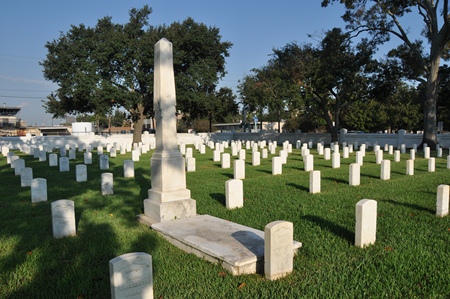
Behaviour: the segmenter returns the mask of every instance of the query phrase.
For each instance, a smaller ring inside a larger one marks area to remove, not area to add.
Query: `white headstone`
[[[115,299],[132,298],[153,299],[153,282],[152,259],[151,255],[141,252],[135,252],[122,255],[110,260],[109,263],[110,281],[111,291],[111,298]]]
[[[239,179],[232,179],[226,181],[226,207],[227,209],[231,209],[243,207],[243,181]]]
[[[394,149],[393,145],[389,145],[388,148],[388,154],[391,155],[394,153]],[[400,151],[399,152],[400,154]]]
[[[313,171],[314,169],[314,156],[310,154],[304,156],[304,169],[306,172]]]
[[[359,201],[356,205],[356,214],[355,237],[355,246],[360,247],[364,247],[367,245],[374,244],[376,239],[377,213],[377,202],[374,200],[368,199],[364,199]]]
[[[83,182],[87,181],[87,166],[84,164],[80,164],[76,165],[76,181],[79,182]]]
[[[109,151],[110,155],[110,157],[117,157],[117,154],[116,147],[111,147]]]
[[[285,221],[275,221],[265,225],[264,236],[264,269],[265,277],[270,280],[275,280],[285,276],[292,272],[293,268],[293,223]]]
[[[272,160],[272,175],[277,175],[282,174],[282,164],[281,157],[273,157]]]
[[[382,150],[378,150],[376,151],[375,152],[376,160],[376,164],[381,164],[381,162],[383,159],[383,152]]]
[[[382,160],[381,163],[381,167],[380,176],[381,180],[389,180],[390,178],[390,172],[391,164],[390,160]]]
[[[279,157],[281,158],[281,162],[282,164],[286,164],[287,162],[287,158],[288,154],[286,150],[280,150],[279,153]]]
[[[410,158],[411,160],[415,160],[415,155],[416,151],[413,149],[411,149],[410,152]]]
[[[113,173],[102,173],[101,176],[101,191],[102,195],[111,195],[114,193],[113,190]]]
[[[20,177],[21,175],[21,187],[29,187],[31,186],[31,182],[33,179],[33,172],[32,168],[29,167],[25,167],[22,171]]]
[[[234,160],[234,179],[245,179],[245,161],[240,159],[236,160]]]
[[[189,148],[186,148],[185,157],[185,159],[192,158],[193,158],[193,149],[191,147],[187,147]]]
[[[14,161],[20,159],[19,156],[14,155],[10,157],[10,168],[14,168],[15,165]]]
[[[401,144],[400,150],[402,154],[405,154],[406,152],[406,145],[405,144]]]
[[[430,149],[429,147],[425,147],[424,145],[424,157],[425,159],[429,159],[430,157]]]
[[[228,153],[223,153],[221,156],[221,168],[226,169],[230,168],[230,154]]]
[[[102,145],[98,145],[97,147],[97,151],[99,156],[102,155],[103,155],[103,146]]]
[[[135,176],[134,165],[134,161],[130,160],[124,160],[123,163],[124,177],[127,178],[132,178]]]
[[[435,172],[435,159],[434,157],[430,157],[428,160],[428,172]]]
[[[436,211],[436,215],[440,217],[443,217],[449,214],[449,198],[450,186],[442,184],[438,186],[437,191]]]
[[[84,155],[84,164],[89,165],[87,164],[92,164],[92,153],[90,152],[85,152]]]
[[[259,166],[260,164],[260,157],[261,155],[259,151],[257,150],[258,151],[253,151],[252,154],[252,165],[255,166]]]
[[[45,162],[47,159],[47,152],[44,150],[40,150],[39,153],[39,162]]]
[[[1,148],[1,152],[3,156],[6,156],[9,151],[9,148],[5,146],[2,146]]]
[[[66,157],[67,155],[66,147],[65,146],[61,146],[63,147],[60,147],[60,157]]]
[[[342,158],[346,159],[349,158],[349,148],[347,147],[343,147],[343,149]]]
[[[101,170],[105,170],[109,169],[109,157],[106,155],[100,155],[99,158],[99,165]]]
[[[239,152],[239,160],[245,160],[246,158],[246,151],[245,149],[241,149]]]
[[[47,180],[44,178],[36,178],[31,180],[31,199],[32,203],[38,202],[47,201]]]
[[[395,150],[394,153],[394,162],[400,162],[400,156],[401,158],[400,152],[399,150]]]
[[[213,153],[213,162],[219,162],[221,157],[221,153],[220,150],[214,150]]]
[[[70,171],[69,157],[60,157],[59,160],[59,171],[62,172],[66,172]]]
[[[16,155],[15,154],[14,152],[7,152],[6,156],[7,158],[7,164],[11,164],[11,158]]]
[[[188,157],[186,160],[186,171],[189,172],[195,172],[196,170],[196,159],[192,157]]]
[[[262,154],[261,158],[263,159],[267,159],[268,157],[268,149],[264,148],[262,150]]]
[[[136,162],[139,161],[140,157],[140,151],[139,149],[136,149],[132,150],[132,160]]]
[[[349,185],[354,186],[359,186],[360,184],[360,164],[356,163],[353,163],[349,165]]]
[[[24,168],[25,168],[25,160],[23,159],[15,159],[17,160],[13,161],[14,165],[14,171],[16,176],[19,176]]]
[[[324,160],[330,160],[331,158],[331,149],[329,148],[325,148],[324,151]]]
[[[310,177],[309,192],[312,194],[321,192],[321,172],[317,170],[315,171],[311,171],[310,173]]]
[[[76,150],[75,148],[71,148],[70,150],[69,148],[69,159],[72,160],[76,159]]]
[[[338,152],[334,152],[332,155],[332,168],[340,168],[340,153]]]
[[[52,153],[50,154],[49,155],[49,165],[50,167],[54,166],[58,166],[58,158],[57,154]]]
[[[406,175],[414,175],[414,160],[410,159],[409,158],[406,162]]]
[[[62,199],[51,203],[52,219],[53,238],[59,238],[76,235],[75,213],[74,206],[74,201],[70,200]]]
[[[181,144],[180,142],[179,149],[181,154],[184,155],[185,155],[186,151],[186,145],[182,142]]]
[[[361,166],[363,165],[363,161],[364,153],[360,151],[357,151],[356,154],[356,163],[360,165]]]

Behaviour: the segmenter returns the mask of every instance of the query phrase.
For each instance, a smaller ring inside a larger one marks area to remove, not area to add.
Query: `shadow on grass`
[[[304,186],[293,183],[287,183],[287,185],[295,188],[300,190],[309,192],[309,188]]]
[[[224,172],[221,174],[231,179],[234,179],[234,174],[232,173],[228,173]]]
[[[272,174],[272,171],[261,169],[256,169],[256,171],[263,172],[263,173]]]
[[[421,211],[423,211],[433,214],[437,213],[434,210],[427,208],[414,204],[406,203],[397,201],[390,199],[386,199],[388,200],[380,200],[391,204],[405,207],[410,208]]]
[[[302,217],[301,218],[317,225],[323,229],[325,229],[329,231],[337,236],[342,238],[346,240],[349,244],[353,244],[354,242],[354,232],[350,231],[346,228],[329,221],[317,216],[311,215],[306,215]]]
[[[341,179],[337,179],[333,177],[323,177],[324,180],[326,180],[338,183],[347,184],[349,183],[348,180]]]
[[[379,179],[379,176],[372,175],[363,173],[361,173],[360,176],[362,177],[366,177],[370,178]]]
[[[226,199],[225,194],[219,193],[214,193],[210,194],[211,197],[212,198],[217,201],[224,206],[226,205]]]

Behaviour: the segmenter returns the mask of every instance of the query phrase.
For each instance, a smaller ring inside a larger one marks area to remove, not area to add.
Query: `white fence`
[[[330,144],[331,140],[331,135],[326,133],[314,134],[316,133],[245,133],[227,132],[225,133],[201,133],[195,134],[183,133],[177,135],[178,143],[193,144],[197,142],[243,140],[257,141],[262,140],[269,140],[281,143],[285,141],[295,144],[298,139],[302,142],[311,142],[315,144],[322,142],[326,145]],[[112,144],[116,143],[117,145],[132,143],[132,134],[111,134],[113,135],[51,136],[2,137],[0,137],[0,146],[5,146],[11,149],[20,149],[25,145],[31,146],[42,145],[58,148],[67,144],[77,147],[83,144],[89,144],[92,146]],[[399,148],[403,143],[408,148],[412,148],[414,144],[419,145],[422,140],[422,134],[407,134],[405,130],[400,130],[398,134],[379,134],[347,133],[344,128],[340,133],[340,143],[365,144],[372,146],[376,144],[383,146],[386,144]],[[438,143],[444,148],[450,148],[450,134],[437,134]],[[145,144],[150,144],[155,142],[154,134],[148,134],[147,132],[142,135],[142,142]]]

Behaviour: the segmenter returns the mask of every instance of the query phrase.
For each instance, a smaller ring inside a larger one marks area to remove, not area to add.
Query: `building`
[[[18,115],[21,109],[20,107],[8,107],[4,104],[0,109],[0,136],[18,136],[25,135],[26,122],[21,120]]]

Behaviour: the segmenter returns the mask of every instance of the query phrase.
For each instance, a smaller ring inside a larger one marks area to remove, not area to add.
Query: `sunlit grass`
[[[406,176],[406,160],[410,155],[402,155],[400,163],[394,163],[392,155],[385,154],[385,159],[391,159],[391,180],[380,181],[380,165],[375,164],[373,152],[368,151],[361,170],[361,186],[348,186],[348,166],[355,161],[354,153],[347,159],[342,159],[340,169],[331,169],[331,161],[326,161],[313,150],[315,170],[321,170],[322,184],[320,194],[309,194],[309,173],[304,172],[302,159],[298,150],[288,156],[288,164],[283,165],[283,175],[271,175],[271,157],[261,160],[261,166],[252,167],[250,149],[247,154],[244,187],[244,208],[232,210],[225,209],[225,181],[233,177],[233,169],[221,169],[220,163],[212,161],[212,151],[208,149],[204,156],[195,151],[198,171],[187,173],[187,185],[196,201],[198,214],[208,214],[262,230],[270,221],[283,220],[294,222],[294,239],[304,243],[294,261],[294,272],[287,277],[276,281],[269,281],[259,274],[235,277],[227,273],[219,266],[183,252],[169,243],[150,229],[136,221],[136,215],[143,213],[143,203],[150,185],[149,153],[142,155],[140,161],[135,163],[135,178],[124,178],[122,165],[125,159],[131,159],[130,153],[110,159],[110,172],[114,173],[114,195],[102,196],[100,188],[101,173],[97,153],[93,153],[93,164],[88,166],[88,182],[76,183],[75,178],[75,165],[83,162],[81,153],[77,153],[77,161],[70,161],[70,172],[60,173],[57,167],[49,167],[48,163],[17,153],[26,160],[26,166],[33,168],[34,176],[47,178],[49,202],[32,204],[29,188],[20,188],[20,179],[6,163],[6,157],[0,157],[0,298],[110,298],[108,261],[116,256],[130,252],[147,252],[153,256],[155,298],[431,298],[447,298],[450,293],[450,262],[447,256],[450,246],[450,217],[439,218],[435,216],[436,192],[438,184],[449,184],[450,175],[445,158],[436,158],[436,173],[429,173],[427,162],[420,153],[416,155],[415,176]],[[378,217],[377,240],[375,245],[362,249],[354,247],[355,204],[363,198],[378,200]],[[77,236],[59,239],[52,238],[50,203],[59,199],[69,199],[75,202]]]

